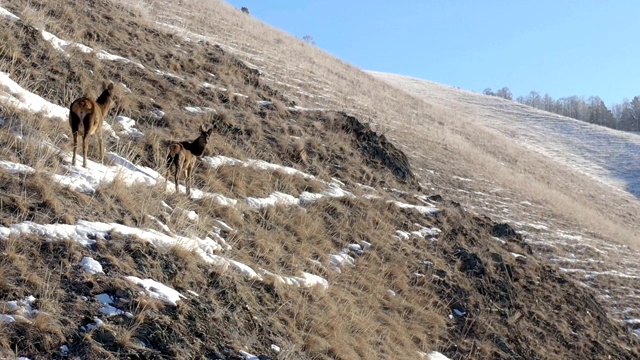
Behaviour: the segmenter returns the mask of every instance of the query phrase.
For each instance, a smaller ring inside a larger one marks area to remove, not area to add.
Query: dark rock
[[[444,280],[447,276],[447,272],[443,270],[439,269],[438,269],[436,270],[435,271],[435,275],[440,279]]]
[[[486,271],[484,266],[481,260],[478,255],[470,252],[463,248],[458,248],[454,254],[461,260],[460,270],[466,274],[469,275],[481,277],[485,275]]]
[[[371,130],[369,124],[362,123],[357,118],[343,114],[345,117],[345,121],[342,127],[344,131],[354,136],[358,147],[366,156],[372,160],[379,162],[390,170],[393,175],[415,188],[419,188],[418,181],[413,173],[407,156],[399,149],[386,139],[385,135],[378,135],[375,131]]]
[[[522,236],[513,229],[509,224],[504,223],[494,224],[491,230],[491,235],[500,238],[512,238],[517,240],[522,241]]]

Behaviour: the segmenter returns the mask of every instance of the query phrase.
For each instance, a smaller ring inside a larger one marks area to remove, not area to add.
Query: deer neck
[[[206,139],[202,136],[200,136],[190,144],[190,149],[189,149],[194,155],[199,156],[203,153],[206,146]]]
[[[109,109],[112,103],[112,96],[106,91],[105,91],[96,99],[96,103],[102,108],[104,114],[105,113],[109,110]]]

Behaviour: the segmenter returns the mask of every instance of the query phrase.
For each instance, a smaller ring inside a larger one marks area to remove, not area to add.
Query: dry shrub
[[[69,242],[46,244],[36,236],[1,241],[7,255],[0,262],[3,294],[20,297],[36,292],[51,313],[38,321],[46,341],[32,336],[47,348],[28,350],[37,355],[55,357],[62,342],[71,339],[72,356],[83,358],[150,357],[232,357],[226,349],[266,352],[270,343],[287,344],[292,358],[410,358],[436,347],[454,356],[483,358],[512,357],[501,344],[516,346],[519,357],[532,357],[544,340],[546,357],[616,354],[633,358],[638,353],[588,292],[533,257],[518,263],[509,253],[524,250],[518,241],[501,248],[472,214],[450,210],[431,219],[380,200],[326,199],[300,207],[279,206],[260,210],[221,206],[212,199],[193,201],[180,194],[167,194],[160,187],[130,186],[121,179],[101,187],[95,194],[79,194],[56,187],[43,173],[29,178],[2,172],[2,223],[7,225],[26,220],[48,223],[84,219],[146,227],[157,226],[147,215],[164,220],[174,233],[206,236],[218,217],[238,231],[226,238],[234,248],[223,255],[258,269],[293,277],[305,270],[324,277],[331,283],[327,291],[286,286],[275,281],[247,281],[232,270],[213,267],[180,246],[166,249],[113,232],[87,250]],[[57,52],[29,26],[9,25],[1,33],[0,66],[22,85],[63,106],[82,93],[93,90],[96,79],[106,78],[125,83],[129,90],[113,111],[136,119],[146,138],[136,142],[125,139],[109,145],[135,163],[162,170],[167,141],[194,139],[193,129],[210,122],[216,132],[209,151],[242,159],[261,159],[297,168],[325,180],[338,176],[352,188],[356,182],[379,187],[409,189],[368,157],[342,128],[344,113],[289,111],[290,102],[345,109],[369,119],[390,121],[386,138],[410,139],[417,152],[431,157],[416,164],[446,174],[463,174],[481,170],[482,147],[464,147],[465,141],[482,142],[488,138],[463,132],[468,124],[455,125],[458,118],[392,89],[338,61],[320,62],[324,55],[316,48],[305,46],[300,68],[287,75],[282,65],[264,64],[275,79],[312,74],[315,81],[301,80],[283,90],[222,49],[203,42],[198,45],[155,27],[154,11],[173,11],[176,6],[148,6],[148,17],[125,5],[99,0],[91,4],[58,5],[48,0],[13,1],[10,9],[30,21],[38,21],[58,35],[144,63],[145,67],[99,60],[95,54],[74,53],[70,59]],[[203,189],[239,198],[281,191],[297,195],[303,191],[322,191],[326,185],[295,176],[230,166],[215,170],[199,167],[196,178]],[[54,136],[67,131],[60,125],[13,111],[6,128],[0,128],[1,156],[49,171],[57,171],[61,159],[12,138],[9,129],[22,129],[24,134],[50,140],[67,151],[70,143]],[[198,2],[192,25],[211,30],[212,19],[220,20],[220,37],[238,33],[252,41],[261,40],[255,29],[271,35],[274,31],[253,21],[235,23],[235,15],[223,16],[226,4]],[[88,334],[78,330],[97,314],[100,305],[90,299],[98,293],[118,294],[117,306],[136,315],[136,321],[119,315],[104,319],[107,325]],[[154,279],[189,295],[175,307],[141,294],[141,289],[123,278],[128,275]],[[329,256],[364,240],[374,246],[354,258],[356,268],[342,267],[339,273],[328,264]],[[443,229],[437,242],[415,237],[403,242],[392,237],[396,230],[417,230],[417,224]],[[93,255],[104,265],[105,275],[86,276],[78,264],[83,255]],[[486,267],[482,278],[468,272],[460,254],[475,254]],[[196,210],[201,220],[194,224],[178,213],[166,215],[161,200],[175,209]],[[278,33],[282,42],[272,48],[286,55],[301,46]],[[184,112],[186,106],[215,107],[215,114],[192,116]],[[0,343],[15,347],[14,328],[2,326]],[[513,311],[529,309],[517,328],[509,322]],[[466,318],[452,318],[452,307],[464,305],[469,314]],[[158,353],[145,353],[133,339],[142,339]],[[238,50],[251,53],[249,42],[239,42]],[[205,81],[228,91],[201,88]],[[414,138],[416,133],[429,134],[431,142]],[[577,346],[566,347],[576,334],[581,337]],[[161,119],[150,115],[155,109],[166,112]],[[271,100],[269,108],[257,105],[256,100]],[[443,188],[460,186],[444,179]],[[182,9],[191,9],[197,2],[187,1]],[[240,31],[235,27],[254,26],[253,31]],[[61,334],[50,330],[59,321]],[[544,316],[559,313],[557,322]],[[68,20],[70,10],[79,15]],[[156,69],[183,78],[157,73]],[[431,130],[438,120],[445,124]],[[234,91],[250,97],[233,96]]]

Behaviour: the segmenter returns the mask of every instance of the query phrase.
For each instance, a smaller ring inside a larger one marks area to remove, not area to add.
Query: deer
[[[185,141],[174,143],[168,146],[167,159],[167,169],[165,177],[165,187],[168,180],[169,172],[173,165],[174,170],[174,180],[177,194],[179,191],[179,176],[184,171],[186,189],[187,195],[191,195],[191,175],[197,159],[202,157],[213,129],[205,130],[201,124],[200,129],[200,136],[191,142]]]
[[[83,128],[82,143],[83,149],[83,167],[87,168],[88,139],[92,134],[97,134],[101,161],[103,163],[104,151],[102,137],[102,127],[104,119],[114,103],[113,95],[114,87],[113,82],[109,82],[108,86],[103,80],[103,91],[99,97],[95,100],[88,97],[81,97],[73,101],[70,106],[69,117],[69,122],[73,136],[73,148],[72,165],[75,166],[76,162],[76,154],[77,150],[78,134],[81,124]]]

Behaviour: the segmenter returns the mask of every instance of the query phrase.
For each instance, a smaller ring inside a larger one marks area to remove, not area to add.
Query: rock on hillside
[[[1,8],[0,80],[0,311],[0,357],[24,356],[34,359],[182,358],[187,359],[438,359],[491,358],[495,359],[640,358],[639,342],[622,324],[610,319],[594,292],[539,257],[511,226],[472,212],[451,198],[421,187],[401,146],[346,112],[297,107],[286,95],[264,84],[261,73],[207,40],[186,39],[159,26],[141,10],[110,0],[74,1],[15,0]],[[70,165],[70,140],[65,108],[79,94],[93,95],[101,79],[115,80],[118,102],[103,126],[107,155],[103,165],[97,161],[99,152],[92,143],[87,169]],[[195,138],[201,124],[214,128],[207,152],[198,162],[191,196],[163,177],[168,142]]]

